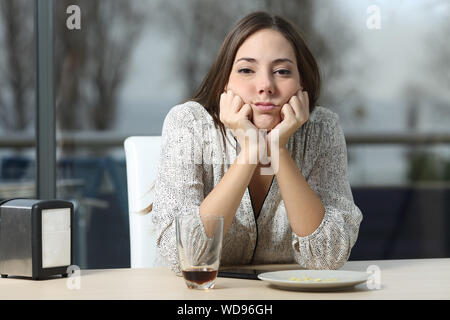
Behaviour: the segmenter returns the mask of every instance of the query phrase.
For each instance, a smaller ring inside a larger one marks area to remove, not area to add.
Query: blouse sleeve
[[[163,125],[160,160],[155,188],[155,194],[153,206],[152,219],[157,231],[157,248],[159,261],[173,270],[178,275],[182,275],[177,253],[175,225],[175,215],[192,215],[193,219],[190,232],[191,236],[190,243],[193,247],[193,251],[200,255],[207,238],[199,213],[199,208],[204,198],[203,187],[202,146],[203,138],[196,121],[192,112],[186,107],[182,105],[172,108],[166,117]]]
[[[303,267],[307,269],[338,269],[346,263],[357,238],[362,217],[360,209],[354,204],[351,190],[347,174],[347,155],[346,144],[343,132],[339,124],[337,114],[324,123],[312,124],[313,135],[319,138],[317,142],[320,146],[318,156],[307,181],[310,186],[320,198],[325,209],[325,213],[322,221],[318,228],[310,235],[301,237],[292,232],[292,243],[296,261]]]

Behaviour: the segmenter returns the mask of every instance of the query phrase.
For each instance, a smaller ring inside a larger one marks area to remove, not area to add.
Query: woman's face
[[[292,96],[296,94],[301,87],[296,58],[294,51],[290,43],[280,32],[270,29],[264,29],[254,33],[245,40],[237,51],[230,75],[226,90],[230,89],[236,94],[240,96],[244,102],[250,105],[253,112],[252,121],[257,128],[261,129],[265,129],[269,131],[277,125],[281,120],[280,112],[283,105],[289,101]]]

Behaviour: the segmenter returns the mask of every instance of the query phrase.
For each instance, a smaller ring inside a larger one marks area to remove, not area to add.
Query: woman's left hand
[[[288,103],[284,104],[281,110],[281,122],[271,130],[268,134],[266,139],[267,145],[268,154],[270,155],[270,150],[273,137],[271,136],[277,136],[270,134],[276,129],[278,129],[279,135],[278,148],[285,148],[289,139],[309,118],[309,100],[308,93],[300,89],[295,96],[292,96]]]

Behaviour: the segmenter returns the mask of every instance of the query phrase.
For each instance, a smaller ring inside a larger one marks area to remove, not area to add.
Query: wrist
[[[273,149],[273,151],[269,143],[267,146],[267,153],[270,158],[273,152],[278,152],[278,154],[283,153],[289,153],[287,145],[288,144],[284,145],[279,145],[271,146],[276,148]]]
[[[257,166],[258,162],[258,152],[257,147],[250,145],[246,144],[239,152],[236,158],[237,158],[237,163],[240,164],[244,164],[251,165],[255,167]]]
[[[280,164],[291,158],[289,150],[285,147],[279,147],[273,152],[272,153],[270,158],[271,160],[271,165],[275,175],[278,176],[279,171],[280,167]]]

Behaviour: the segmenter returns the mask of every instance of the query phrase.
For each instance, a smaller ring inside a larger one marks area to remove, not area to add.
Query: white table
[[[49,280],[35,281],[22,278],[10,278],[0,279],[0,299],[107,299],[120,299],[207,300],[257,300],[356,299],[450,299],[450,258],[443,259],[386,260],[364,261],[350,261],[341,269],[365,272],[370,265],[380,269],[381,288],[373,290],[369,289],[366,283],[356,286],[350,290],[331,292],[312,292],[290,291],[275,289],[263,281],[225,278],[218,278],[215,289],[205,291],[188,289],[185,284],[183,278],[176,276],[171,270],[163,268],[131,269],[81,270],[80,278],[62,278],[58,277]],[[264,270],[283,269],[297,269],[297,265],[267,265],[257,267]]]

